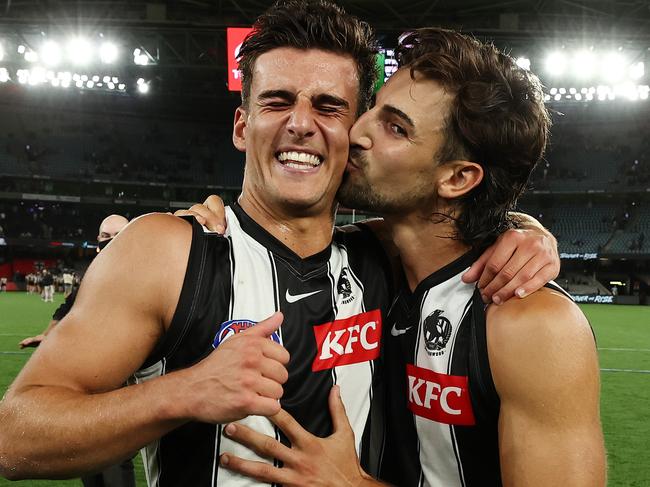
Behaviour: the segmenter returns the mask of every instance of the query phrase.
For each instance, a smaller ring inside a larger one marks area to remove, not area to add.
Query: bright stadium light
[[[29,50],[24,53],[24,59],[28,62],[33,63],[38,61],[39,57],[37,53],[31,50]]]
[[[554,97],[555,102],[556,101],[558,101],[563,97],[560,94],[556,94]]]
[[[620,80],[624,76],[626,65],[626,60],[619,52],[611,52],[604,57],[601,64],[601,75],[609,81],[614,82]]]
[[[133,55],[134,63],[137,65],[148,65],[149,61],[149,57],[148,56],[145,52],[138,48],[137,48],[133,50]]]
[[[0,44],[0,60],[1,62],[4,58],[5,54],[4,48],[2,44]]]
[[[85,65],[91,62],[93,52],[92,47],[87,40],[80,38],[75,38],[68,43],[67,52],[69,58],[74,64],[81,65]]]
[[[3,83],[4,83],[10,80],[10,77],[7,69],[5,68],[0,68],[0,82]]]
[[[139,78],[137,81],[137,87],[139,92],[143,94],[145,94],[149,92],[149,85],[143,78]]]
[[[19,54],[24,54],[26,50],[26,47],[23,45],[19,45],[17,48],[18,55]]]
[[[56,42],[52,41],[46,41],[43,45],[41,51],[41,58],[45,64],[51,66],[55,66],[59,64],[61,60],[62,55],[61,50],[59,46]]]
[[[573,69],[574,73],[577,77],[586,79],[591,77],[595,69],[596,65],[595,56],[591,51],[587,50],[581,50],[576,53],[573,58]]]
[[[545,64],[546,70],[549,74],[554,76],[558,76],[564,73],[567,66],[567,61],[566,57],[563,53],[559,52],[552,52],[546,59]]]
[[[639,79],[643,77],[645,73],[644,70],[644,62],[638,62],[630,66],[629,70],[629,74],[630,78],[635,80]]]
[[[87,88],[92,88],[96,85],[95,84],[93,80],[89,80],[86,84]]]
[[[565,88],[560,88],[559,90],[559,94],[564,95],[568,92],[567,91]]]
[[[118,49],[116,45],[110,42],[103,42],[100,47],[100,58],[103,64],[110,64],[116,61],[119,54]]]
[[[530,70],[531,62],[529,58],[523,57],[518,57],[516,60],[516,64],[523,69],[528,71]]]

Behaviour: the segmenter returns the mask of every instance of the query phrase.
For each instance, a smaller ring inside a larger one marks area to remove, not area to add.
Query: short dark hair
[[[242,76],[242,103],[246,108],[250,94],[254,65],[257,58],[262,54],[276,48],[289,47],[300,49],[320,49],[331,52],[351,56],[356,63],[359,80],[359,114],[367,110],[371,100],[377,75],[376,64],[377,45],[372,28],[366,22],[346,13],[343,8],[326,0],[279,0],[256,20],[252,31],[243,42],[238,55],[239,66]]]
[[[440,83],[453,98],[445,129],[445,142],[435,159],[441,164],[454,160],[466,160],[480,164],[484,172],[483,180],[476,188],[456,200],[456,210],[453,216],[457,231],[456,238],[474,247],[484,247],[492,242],[505,230],[515,225],[508,212],[514,209],[518,198],[526,187],[533,169],[544,154],[550,126],[550,117],[544,105],[542,87],[536,76],[518,66],[513,58],[499,51],[494,45],[482,42],[457,32],[438,28],[422,28],[403,35],[396,52],[400,67],[409,68],[413,79],[417,74]]]

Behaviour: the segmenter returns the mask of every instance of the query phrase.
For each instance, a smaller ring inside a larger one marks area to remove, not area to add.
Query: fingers
[[[283,320],[283,314],[277,310],[276,312],[266,319],[259,322],[254,326],[250,328],[243,332],[248,335],[270,337],[272,333],[278,330]]]
[[[230,454],[223,454],[220,458],[220,465],[230,470],[234,471],[263,483],[272,484],[297,485],[291,481],[292,477],[291,473],[286,469],[282,469],[266,463],[242,459]]]
[[[543,256],[534,256],[508,281],[505,282],[502,288],[495,291],[492,297],[494,303],[499,304],[507,300],[516,295],[522,298],[542,287],[549,279],[542,281],[539,279],[542,277],[550,276],[550,269],[546,269],[547,261]],[[539,275],[540,271],[543,274]]]
[[[222,234],[225,232],[226,223],[225,216],[225,208],[220,198],[221,204],[221,210],[214,210],[202,204],[196,204],[185,210],[178,210],[173,214],[176,216],[190,216],[195,218],[198,222],[209,230]],[[217,206],[213,203],[215,207]]]
[[[339,433],[341,432],[348,433],[352,431],[346,411],[340,395],[340,387],[336,385],[331,389],[328,400],[330,412],[332,419],[334,433]]]
[[[254,451],[259,456],[270,459],[277,459],[283,462],[290,461],[293,453],[290,448],[284,445],[274,438],[256,431],[242,424],[236,423],[231,423],[226,426],[224,430],[225,434],[231,439]]]
[[[223,201],[218,195],[210,195],[201,206],[202,215],[205,217],[208,223],[206,226],[211,230],[216,231],[222,234],[225,230],[227,224],[225,214],[225,206]]]
[[[534,256],[532,256],[527,252],[517,249],[507,262],[505,262],[500,270],[485,287],[481,288],[481,294],[496,304],[500,304],[504,301],[500,299],[502,292],[507,285],[512,282],[531,260]],[[520,284],[526,277],[531,278],[532,276],[526,276],[522,273],[517,284]],[[513,293],[516,286],[512,289]]]
[[[282,397],[283,393],[283,388],[281,384],[276,381],[269,379],[265,377],[259,377],[259,378],[255,387],[255,391],[261,396],[267,398],[273,399],[277,401]],[[278,408],[274,410],[274,414],[280,409]]]
[[[264,360],[261,366],[261,372],[262,376],[267,378],[280,384],[284,384],[288,379],[288,372],[286,368],[279,361],[274,358],[270,358],[270,360]]]
[[[556,267],[552,264],[547,264],[537,271],[533,277],[515,288],[514,294],[520,298],[523,298],[542,288],[543,286],[557,277]]]
[[[287,437],[292,445],[301,445],[303,440],[311,436],[311,434],[302,427],[288,412],[281,408],[275,415],[269,417],[269,420],[275,424]]]
[[[490,246],[489,248],[485,250],[481,256],[473,263],[469,270],[462,275],[462,281],[466,283],[470,283],[478,281],[482,274],[484,270],[486,262],[488,261],[494,251],[494,246]]]

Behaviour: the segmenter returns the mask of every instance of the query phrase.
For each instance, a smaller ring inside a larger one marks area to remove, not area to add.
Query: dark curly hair
[[[457,231],[456,238],[474,247],[485,247],[491,243],[505,230],[516,225],[509,215],[527,185],[532,171],[544,154],[550,126],[550,117],[544,105],[542,87],[537,77],[516,65],[514,59],[499,51],[494,45],[484,43],[461,33],[438,28],[423,28],[402,35],[396,53],[400,67],[410,69],[412,79],[417,75],[439,82],[446,91],[454,95],[446,125],[446,140],[436,157],[439,164],[454,160],[467,160],[480,164],[484,172],[483,180],[476,188],[456,200],[454,215],[447,215],[455,221]]]
[[[371,100],[377,75],[376,62],[377,44],[371,27],[366,23],[346,13],[343,8],[326,0],[279,0],[256,20],[251,33],[247,36],[240,49],[238,57],[239,67],[242,74],[242,104],[246,108],[250,94],[254,65],[257,58],[262,54],[276,48],[289,47],[300,49],[319,49],[353,57],[356,64],[359,80],[359,114],[367,110]]]

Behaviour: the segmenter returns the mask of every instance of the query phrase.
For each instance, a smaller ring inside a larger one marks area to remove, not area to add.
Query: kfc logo
[[[313,327],[318,351],[312,365],[312,371],[326,370],[338,366],[364,362],[379,358],[382,321],[381,320],[381,313],[379,309],[363,313],[344,319],[337,320]]]
[[[441,423],[459,425],[475,425],[475,420],[469,395],[468,380],[466,376],[455,376],[438,373],[428,369],[418,367],[407,363],[408,399],[408,407],[415,415]]]

